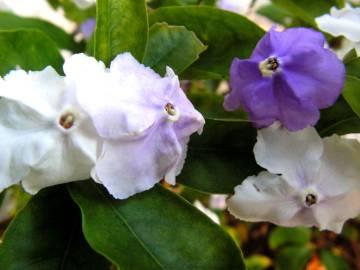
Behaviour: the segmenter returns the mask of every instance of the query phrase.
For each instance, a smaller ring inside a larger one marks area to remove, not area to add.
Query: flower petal
[[[342,138],[336,135],[324,139],[324,151],[321,160],[319,189],[325,196],[336,196],[360,188],[360,143],[356,140]]]
[[[105,141],[102,153],[96,164],[94,176],[102,183],[115,198],[121,199],[125,199],[132,195],[149,189],[166,176],[177,164],[183,150],[177,140],[176,135],[170,127],[154,126],[141,138],[136,140],[120,141]]]
[[[320,159],[323,152],[323,143],[320,137],[314,128],[308,126],[306,129],[296,132],[291,132],[275,124],[272,126],[258,131],[257,143],[255,144],[254,151],[256,160],[259,165],[265,168],[270,172],[274,174],[282,174],[284,179],[292,186],[295,188],[299,188],[306,187],[316,181],[320,166]]]
[[[233,110],[237,109],[243,104],[245,111],[248,112],[251,119],[258,128],[272,124],[277,118],[279,114],[278,103],[274,94],[274,90],[272,86],[272,79],[268,78],[263,78],[261,74],[257,63],[247,60],[234,59],[231,68],[231,92],[225,96],[224,104],[225,110]]]
[[[297,99],[303,102],[311,103],[315,104],[317,108],[325,108],[333,105],[340,94],[344,85],[345,77],[345,69],[344,65],[333,52],[323,48],[319,49],[311,48],[311,49],[291,56],[291,60],[283,65],[283,74],[282,76],[292,90]]]
[[[0,189],[6,188],[20,181],[23,177],[29,173],[31,167],[37,165],[42,157],[51,151],[51,144],[48,139],[49,133],[43,130],[47,128],[47,122],[40,114],[26,106],[16,102],[2,98],[0,101],[0,147],[1,151],[0,156]]]
[[[352,8],[349,4],[345,8],[341,9],[331,8],[331,15],[327,14],[316,18],[315,20],[318,25],[319,29],[325,32],[329,33],[334,36],[344,36],[354,42],[360,42],[360,30],[359,26],[360,22],[360,8]]]
[[[354,218],[360,214],[360,189],[355,189],[355,190],[330,198],[328,198],[318,204],[315,204],[312,208],[313,212],[318,224],[318,227],[322,230],[331,230],[337,233],[341,232],[343,225],[349,218]]]
[[[64,84],[64,79],[59,75],[56,72],[52,67],[48,67],[41,71],[27,72],[20,70],[13,71],[6,75],[0,89],[0,96],[20,102],[38,112],[44,116],[51,118],[56,114],[56,109],[59,109],[60,104],[58,103],[59,97],[63,96]]]
[[[262,172],[257,176],[253,176],[249,177],[240,185],[235,188],[235,194],[227,201],[228,209],[230,213],[242,220],[254,222],[266,221],[275,223],[279,225],[287,225],[290,221],[298,212],[301,208],[300,204],[294,199],[295,190],[281,177],[267,172]]]

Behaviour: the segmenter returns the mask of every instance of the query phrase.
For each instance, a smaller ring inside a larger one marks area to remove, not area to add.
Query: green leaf
[[[256,130],[251,123],[247,121],[206,119],[206,123],[202,135],[193,135],[188,146],[188,151],[186,161],[183,169],[177,180],[181,183],[188,186],[205,192],[214,193],[232,193],[235,186],[239,184],[249,176],[257,173],[260,169],[256,163],[254,158],[253,149],[256,139]]]
[[[102,61],[108,65],[112,59],[120,53],[127,52],[131,52],[132,54],[137,60],[142,61],[145,52],[148,36],[148,23],[146,5],[145,0],[97,0],[97,12],[95,38],[95,47],[94,52],[97,59]]]
[[[75,4],[73,0],[48,0],[48,1],[52,6],[52,7],[56,9],[60,7],[64,10],[65,16],[71,20],[79,23],[83,22],[88,19],[93,18],[96,16],[96,10],[95,5],[92,6],[86,9],[81,9]]]
[[[182,77],[188,79],[220,79],[228,76],[230,65],[234,57],[246,58],[249,57],[257,42],[263,36],[264,31],[255,24],[244,17],[240,15],[211,7],[203,6],[184,6],[180,7],[170,7],[160,8],[154,11],[150,16],[150,25],[159,22],[166,22],[171,25],[185,26],[189,30],[194,32],[197,36],[208,48],[193,65],[182,74]]]
[[[276,270],[303,270],[310,259],[311,257],[311,251],[309,247],[304,246],[302,247],[287,247],[281,250],[280,251],[276,257]]]
[[[311,235],[311,230],[308,228],[300,228],[302,227],[292,228],[276,227],[271,233],[269,239],[269,245],[272,250],[277,249],[282,246],[287,245],[300,246],[304,246],[310,241]]]
[[[320,250],[320,258],[322,263],[323,263],[327,270],[350,270],[351,268],[343,258],[336,255],[331,252],[331,251],[322,249],[324,250]]]
[[[19,213],[6,230],[3,242],[0,246],[0,269],[13,270],[17,270],[21,269],[32,270],[64,269],[89,270],[108,270],[111,264],[91,249],[83,237],[81,230],[81,221],[80,212],[76,205],[72,201],[64,187],[56,187],[44,190],[30,200],[26,207]]]
[[[292,14],[296,17],[300,19],[314,27],[317,28],[317,24],[315,22],[314,18],[319,16],[330,12],[330,8],[334,6],[340,7],[344,4],[344,0],[328,0],[324,1],[304,0],[272,0],[273,3],[286,10]]]
[[[287,11],[280,7],[273,4],[269,4],[267,5],[261,6],[256,12],[261,15],[266,17],[272,21],[278,23],[288,26],[291,21],[291,14]]]
[[[62,73],[62,69],[63,59],[54,41],[39,30],[32,30],[0,31],[0,75],[4,75],[18,66],[26,70],[40,70],[50,65],[60,73]]]
[[[195,208],[183,199],[158,185],[150,190],[136,195],[126,200],[115,200],[98,185],[92,181],[72,183],[69,187],[70,193],[81,209],[83,218],[83,230],[86,238],[93,248],[108,258],[119,267],[124,270],[131,269],[215,269],[245,269],[240,251],[230,237],[223,230]]]
[[[360,117],[360,78],[348,75],[346,78],[345,86],[343,91],[342,94],[345,99],[356,114]]]
[[[199,58],[199,54],[203,52],[206,48],[196,36],[193,32],[189,31],[183,26],[170,26],[165,23],[156,23],[150,28],[149,35],[149,39],[146,52],[144,58],[143,63],[163,75],[165,72],[167,65],[174,69],[176,74],[179,74]]]
[[[30,29],[37,29],[42,31],[52,39],[56,43],[59,48],[63,49],[67,49],[71,51],[77,52],[81,50],[82,48],[81,44],[76,43],[71,36],[61,29],[48,22],[33,18],[26,18],[17,16],[13,14],[0,12],[0,30],[7,30]]]
[[[157,8],[167,6],[174,6],[191,5],[195,5],[200,0],[153,0],[149,2],[149,6],[152,8]]]
[[[349,76],[356,77],[360,79],[360,57],[356,57],[352,56],[354,57],[352,58],[346,62],[346,74]],[[351,52],[354,52],[354,50],[353,50],[349,52],[348,57],[349,59],[351,56]]]

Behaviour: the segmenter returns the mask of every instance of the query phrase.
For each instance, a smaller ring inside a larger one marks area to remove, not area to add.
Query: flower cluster
[[[204,122],[202,115],[196,111],[180,87],[178,78],[169,67],[164,78],[137,62],[128,52],[114,59],[110,68],[90,57],[80,54],[70,57],[65,63],[64,68],[65,76],[60,76],[50,67],[38,72],[13,71],[0,81],[0,108],[1,112],[0,123],[1,152],[0,157],[0,190],[20,181],[27,192],[35,193],[42,188],[57,184],[86,179],[92,175],[94,180],[103,184],[115,198],[124,199],[136,193],[149,189],[162,179],[175,185],[175,176],[181,171],[186,155],[186,146],[190,135],[195,132],[201,132]]]
[[[271,29],[259,42],[250,58],[245,60],[234,59],[230,72],[231,92],[225,97],[224,106],[226,110],[234,110],[243,106],[256,127],[260,128],[254,151],[257,163],[267,170],[256,176],[250,176],[235,188],[235,193],[227,202],[229,211],[238,218],[248,221],[268,221],[284,226],[314,226],[324,229],[340,232],[345,221],[360,214],[360,202],[358,198],[360,194],[360,144],[355,140],[348,140],[335,135],[322,139],[313,127],[320,118],[319,109],[328,107],[335,103],[344,86],[345,70],[343,63],[329,50],[324,48],[325,40],[321,33],[305,28],[294,28],[279,32]]]

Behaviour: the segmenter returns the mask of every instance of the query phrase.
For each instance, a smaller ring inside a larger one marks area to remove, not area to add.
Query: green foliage
[[[303,270],[306,264],[310,259],[311,257],[311,249],[305,246],[290,246],[280,250],[276,257],[276,265],[275,269],[278,270]]]
[[[145,52],[148,36],[148,21],[145,0],[97,0],[97,10],[96,25],[94,54],[97,59],[102,61],[108,65],[112,59],[120,53],[127,52],[131,52],[133,56],[141,62]]]
[[[314,19],[315,18],[326,13],[329,13],[331,7],[335,6],[342,7],[344,4],[344,0],[329,0],[325,1],[303,0],[272,0],[273,3],[286,10],[290,13],[295,17],[302,20],[308,24],[316,28],[317,26]]]
[[[59,7],[63,8],[66,17],[73,21],[78,22],[82,22],[90,18],[94,18],[96,15],[96,10],[95,6],[90,7],[86,9],[82,9],[78,8],[74,2],[75,1],[69,0],[48,0],[49,3],[55,8],[59,8]]]
[[[183,26],[170,26],[165,23],[156,23],[150,28],[149,35],[149,39],[146,52],[144,57],[143,64],[152,68],[161,75],[165,74],[166,66],[173,68],[176,74],[179,74],[199,58],[199,54],[203,52],[206,48],[196,36],[193,32],[189,31]]]
[[[311,236],[311,230],[307,228],[298,227],[296,228],[292,228],[276,227],[272,232],[270,235],[269,240],[269,245],[271,249],[277,249],[280,247],[287,245],[305,246],[309,241]]]
[[[42,191],[37,195],[31,199],[27,206],[22,210],[12,222],[6,231],[3,242],[0,246],[0,269],[13,270],[17,270],[21,269],[32,270],[65,269],[88,270],[108,270],[111,264],[91,249],[85,240],[81,232],[81,222],[80,213],[76,205],[72,201],[64,187],[54,187]]]
[[[81,208],[83,219],[83,230],[86,238],[92,247],[105,256],[122,269],[238,269],[245,269],[241,254],[232,240],[224,231],[191,205],[176,195],[158,185],[153,189],[136,195],[126,200],[115,200],[100,187],[93,182],[80,182],[69,185],[69,189],[73,198]]]
[[[82,49],[82,45],[75,42],[71,36],[61,29],[48,22],[39,19],[29,18],[25,18],[21,17],[8,13],[0,12],[0,30],[8,30],[31,29],[35,29],[39,30],[43,32],[47,35],[56,43],[59,48],[66,49],[76,52],[80,51]]]
[[[167,6],[176,6],[189,5],[193,5],[197,4],[198,0],[152,0],[151,2],[150,0],[149,6],[153,8],[157,8]]]
[[[323,263],[327,270],[350,270],[350,268],[344,259],[338,256],[337,256],[330,251],[328,250],[320,250],[320,258],[322,263]]]
[[[62,68],[63,60],[54,41],[52,40],[39,30],[33,30],[29,29],[27,30],[0,31],[0,75],[5,75],[11,70],[19,66],[23,69],[28,70],[41,70],[49,65],[53,67],[60,73],[62,72]]]
[[[259,14],[268,18],[272,21],[283,25],[288,25],[292,20],[291,14],[289,12],[282,8],[273,4],[270,4],[260,7],[256,12]]]
[[[159,22],[166,22],[171,25],[183,25],[189,30],[194,32],[197,36],[208,48],[193,65],[182,74],[182,77],[188,79],[219,79],[228,77],[230,65],[234,57],[246,58],[249,57],[257,42],[263,36],[264,31],[255,24],[240,15],[210,7],[202,6],[197,7],[191,6],[185,6],[181,7],[168,7],[157,9],[150,16],[150,25]]]

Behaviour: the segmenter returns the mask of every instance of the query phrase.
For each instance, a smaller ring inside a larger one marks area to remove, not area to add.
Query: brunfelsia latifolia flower
[[[0,81],[0,136],[0,189],[6,188],[16,183],[21,182],[26,191],[34,193],[45,187],[67,182],[86,179],[90,177],[90,172],[94,164],[96,156],[96,131],[90,120],[77,104],[73,89],[66,86],[64,78],[56,73],[53,68],[49,67],[41,71],[27,73],[22,70],[13,71]]]
[[[313,127],[309,127],[297,132],[290,132],[280,127],[280,123],[275,123],[271,127],[259,130],[254,152],[258,164],[268,170],[261,173],[257,176],[248,177],[243,183],[235,188],[235,194],[227,201],[230,212],[238,218],[252,222],[267,221],[284,226],[315,226],[323,230],[327,229],[339,233],[345,221],[350,218],[356,217],[360,212],[360,144],[355,140],[345,139],[335,135],[321,139]]]
[[[344,86],[345,70],[344,66],[334,53],[324,47],[325,40],[322,34],[313,30],[305,28],[292,28],[279,33],[272,29],[260,40],[250,58],[245,60],[234,58],[230,71],[231,92],[225,96],[224,106],[226,110],[234,110],[242,106],[249,115],[250,120],[259,128],[269,126],[275,121],[279,121],[289,130],[294,131],[303,129],[308,125],[315,125],[319,118],[319,110],[333,105]]]
[[[326,14],[316,18],[316,22],[321,30],[325,32],[329,33],[334,36],[344,36],[348,41],[346,46],[345,51],[349,51],[353,48],[355,48],[358,55],[360,54],[360,8],[353,8],[350,4],[346,4],[345,8],[339,9],[332,7],[330,11],[330,14]]]
[[[178,78],[171,69],[167,67],[167,74],[163,79],[152,70],[140,64],[128,52],[118,56],[113,60],[108,70],[102,62],[98,62],[93,58],[81,54],[73,56],[65,63],[64,70],[67,78],[77,89],[79,103],[91,117],[99,135],[103,141],[92,175],[95,180],[103,184],[115,198],[124,199],[136,193],[149,189],[163,178],[170,184],[175,184],[175,177],[181,170],[185,159],[188,140],[190,135],[196,132],[200,133],[204,124],[204,119],[187,98],[180,87]]]

